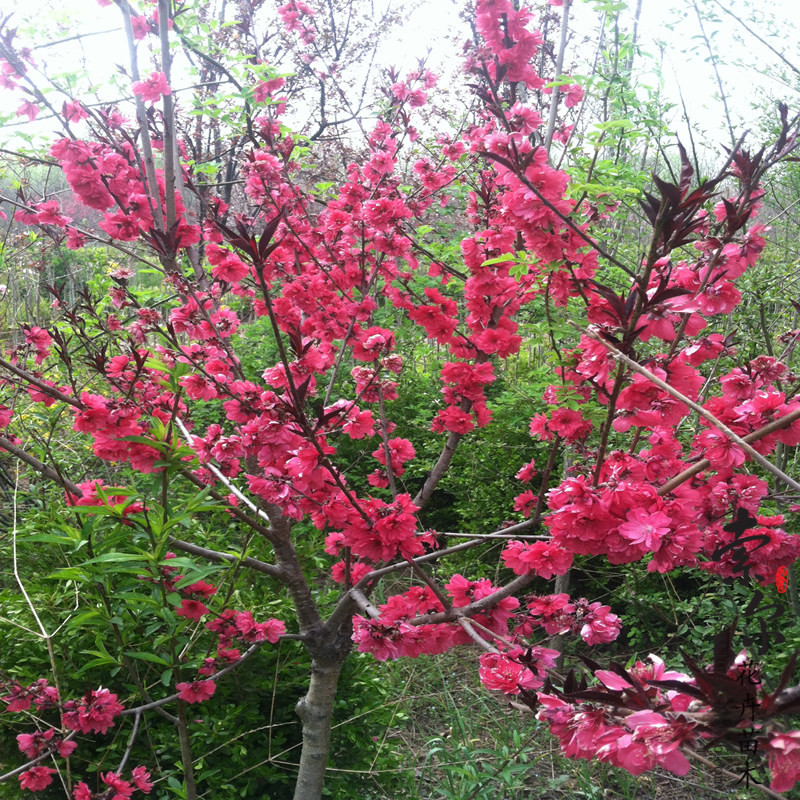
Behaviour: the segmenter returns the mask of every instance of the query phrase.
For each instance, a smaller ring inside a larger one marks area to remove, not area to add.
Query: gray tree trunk
[[[329,752],[333,713],[338,681],[343,661],[338,659],[313,658],[311,668],[311,678],[307,693],[297,704],[296,711],[303,723],[302,735],[303,739],[299,770],[294,796],[294,800],[320,800],[322,791]]]

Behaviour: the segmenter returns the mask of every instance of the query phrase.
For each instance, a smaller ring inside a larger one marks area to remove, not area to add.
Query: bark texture
[[[338,681],[342,666],[342,659],[313,658],[311,668],[311,678],[307,693],[297,704],[296,711],[303,723],[303,742],[298,776],[293,800],[319,800],[321,797],[329,751],[333,713]]]

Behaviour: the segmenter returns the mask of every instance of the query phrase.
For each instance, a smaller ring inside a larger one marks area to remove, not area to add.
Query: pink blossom
[[[88,113],[82,103],[72,100],[74,101],[65,101],[62,105],[62,114],[68,122],[78,122],[88,117]]]
[[[549,430],[570,442],[579,441],[583,439],[591,432],[593,425],[589,420],[584,419],[579,411],[574,410],[563,407],[559,407],[553,410],[548,426]],[[533,429],[533,422],[530,427]]]
[[[202,580],[186,586],[182,590],[185,594],[192,595],[199,595],[207,599],[213,596],[218,592],[217,587],[207,583],[208,582]]]
[[[113,726],[115,717],[122,712],[123,706],[117,702],[117,696],[106,689],[102,688],[87,693],[81,701],[69,700],[64,705],[63,723],[68,729],[86,733],[94,732],[104,734]]]
[[[521,663],[520,658],[524,653],[521,647],[505,653],[484,653],[479,657],[480,664],[479,675],[482,683],[488,689],[502,692],[508,695],[518,695],[521,689],[532,690],[539,688],[543,685],[543,681],[529,669]],[[550,651],[557,655],[557,651]]]
[[[560,88],[565,97],[564,104],[566,108],[571,108],[579,104],[583,100],[584,92],[581,86],[576,84],[574,84]]]
[[[730,313],[741,301],[741,294],[730,281],[721,280],[709,285],[696,298],[699,309],[704,315],[709,316],[725,313]]]
[[[239,612],[235,615],[234,623],[240,635],[244,641],[251,642],[259,642],[268,641],[273,644],[277,642],[282,635],[287,631],[284,623],[276,619],[271,619],[261,623],[256,623],[250,612]]]
[[[179,698],[190,704],[202,702],[212,697],[216,689],[216,683],[212,680],[204,680],[190,683],[186,682],[178,683],[176,686],[179,692]]]
[[[19,775],[20,788],[32,791],[41,791],[51,784],[53,779],[52,776],[56,774],[56,770],[49,767],[41,766],[34,766]]]
[[[621,627],[621,623],[618,616],[610,613],[610,606],[602,606],[598,601],[589,605],[588,613],[584,617],[584,624],[579,633],[586,643],[591,645],[610,642],[615,640],[619,634]]]
[[[487,579],[483,579],[476,581],[471,581],[456,573],[445,587],[450,593],[453,599],[453,604],[457,607],[462,607],[491,594],[492,590],[491,582]]]
[[[459,408],[453,406],[449,406],[445,409],[440,411],[434,420],[431,427],[434,432],[439,432],[448,431],[462,435],[471,431],[474,427],[474,422],[471,414]]]
[[[41,109],[35,104],[30,101],[24,101],[19,107],[17,111],[17,116],[22,116],[24,115],[28,117],[29,121],[34,121]]]
[[[784,733],[771,733],[766,744],[770,770],[772,774],[772,780],[770,787],[773,791],[780,792],[790,791],[800,779],[800,731],[791,731]]]
[[[506,546],[501,555],[506,565],[518,575],[526,574],[532,571],[547,581],[556,575],[563,575],[569,570],[573,561],[573,554],[563,549],[551,542],[537,542],[529,544],[511,540]]]
[[[358,652],[369,652],[379,661],[394,659],[406,654],[418,641],[420,634],[418,629],[403,622],[383,622],[379,619],[366,619],[356,615],[353,619],[353,630],[352,639],[358,646]]]
[[[88,785],[84,782],[77,782],[73,789],[73,796],[74,800],[93,800],[93,795]]]
[[[641,508],[635,508],[628,512],[626,520],[619,528],[619,533],[634,544],[639,545],[648,551],[655,550],[663,536],[669,532],[671,521],[668,516],[660,512],[650,513]]]
[[[137,788],[145,794],[149,794],[153,787],[150,774],[144,766],[137,766],[132,771],[132,779]]]
[[[197,600],[185,598],[181,600],[181,608],[176,611],[176,615],[185,617],[188,619],[198,621],[205,615],[210,613],[209,609],[201,602]]]
[[[519,480],[528,483],[537,473],[535,466],[535,462],[532,460],[526,464],[516,473],[515,477]]]
[[[537,495],[531,490],[527,490],[516,496],[514,500],[514,510],[522,513],[527,519],[534,509],[538,501]]]
[[[139,95],[144,102],[155,103],[159,101],[162,95],[171,95],[171,89],[163,72],[153,72],[150,76],[143,81],[133,83],[133,90],[134,94]]]
[[[695,437],[695,441],[702,449],[703,454],[715,469],[728,469],[740,466],[744,463],[746,457],[744,451],[726,435],[715,429],[709,429]]]
[[[266,81],[261,81],[254,87],[254,101],[261,104],[271,97],[284,86],[285,82],[284,78],[277,77]]]
[[[131,15],[131,21],[133,32],[133,37],[135,41],[141,41],[150,33],[150,24],[147,18],[143,16]]]
[[[110,800],[125,800],[132,795],[134,788],[129,782],[124,780],[116,773],[112,772],[101,774],[102,780],[114,791]]]

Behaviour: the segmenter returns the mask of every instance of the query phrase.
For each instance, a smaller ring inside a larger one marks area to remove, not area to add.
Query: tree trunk
[[[334,701],[336,696],[338,680],[342,666],[342,660],[314,658],[311,665],[311,677],[308,692],[297,704],[296,711],[303,723],[302,735],[303,739],[299,770],[294,796],[294,800],[320,800],[329,752]]]

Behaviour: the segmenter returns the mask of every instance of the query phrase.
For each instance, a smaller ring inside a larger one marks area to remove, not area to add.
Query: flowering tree
[[[23,325],[21,340],[0,360],[5,396],[0,447],[64,489],[64,514],[79,521],[57,543],[72,546],[71,566],[59,574],[75,586],[78,605],[105,619],[123,654],[117,662],[101,646],[95,663],[122,666],[134,693],[95,686],[82,697],[63,697],[54,676],[23,684],[6,663],[0,675],[6,714],[25,714],[18,748],[30,760],[5,775],[38,792],[58,777],[74,800],[149,794],[154,782],[145,766],[126,767],[144,715],[157,712],[174,724],[180,744],[184,797],[197,797],[186,706],[202,702],[258,648],[290,637],[302,643],[312,659],[307,691],[296,706],[304,731],[295,798],[321,797],[339,674],[353,647],[380,660],[438,654],[460,645],[479,643],[482,683],[545,718],[569,757],[600,759],[637,774],[659,765],[681,776],[690,768],[685,755],[713,741],[736,743],[745,655],[732,649],[732,631],[723,632],[708,669],[687,658],[688,673],[668,671],[660,657],[627,669],[588,661],[591,679],[561,678],[549,637],[574,634],[590,645],[613,642],[622,624],[610,607],[565,593],[525,594],[534,581],[567,575],[576,556],[603,556],[616,566],[647,559],[651,573],[694,567],[732,578],[745,566],[765,586],[800,554],[798,539],[782,530],[783,517],[760,513],[770,491],[764,472],[798,492],[800,485],[767,459],[775,447],[800,444],[800,405],[787,364],[775,354],[737,362],[732,338],[703,332],[711,318],[734,313],[741,298],[735,282],[757,261],[765,245],[764,226],[755,222],[764,174],[794,151],[798,126],[782,107],[777,139],[753,154],[739,143],[715,178],[698,181],[682,147],[675,182],[658,179],[641,204],[650,227],[649,245],[633,264],[612,255],[599,240],[610,208],[569,198],[569,177],[551,162],[552,142],[568,138],[568,114],[582,101],[582,88],[556,74],[540,75],[533,66],[541,41],[530,12],[505,0],[477,0],[465,68],[478,110],[463,130],[417,148],[421,135],[414,125],[437,81],[424,67],[387,85],[379,119],[365,129],[365,150],[323,194],[302,173],[314,147],[283,124],[285,79],[258,58],[226,66],[223,51],[202,49],[185,31],[190,9],[166,0],[142,9],[116,0],[130,44],[134,120],[112,107],[91,108],[67,92],[60,106],[38,83],[29,55],[6,28],[0,44],[3,84],[22,96],[21,115],[48,109],[64,128],[49,150],[81,207],[93,210],[98,224],[77,224],[51,196],[2,196],[3,206],[59,248],[83,249],[101,241],[123,253],[105,298],[82,290],[73,305],[53,286],[54,320],[46,326]],[[546,308],[574,308],[575,342],[564,349],[529,433],[550,447],[546,462],[513,465],[518,480],[536,487],[519,493],[514,508],[525,520],[443,547],[441,532],[420,529],[419,518],[472,430],[492,424],[487,390],[498,378],[497,367],[522,346],[519,319],[526,306],[543,300]],[[392,434],[403,363],[394,322],[402,317],[443,348],[442,402],[429,424],[443,438],[439,457],[415,493],[401,479],[417,452],[411,439]],[[236,86],[245,106],[237,118],[208,116],[215,136],[236,141],[221,186],[202,179],[220,146],[192,133],[172,83],[170,45],[175,40]],[[779,726],[799,703],[789,668],[772,692],[755,680],[753,718],[778,792],[800,780],[800,733]],[[95,477],[76,483],[61,469],[57,439],[43,449],[15,434],[15,419],[26,400],[68,417],[94,458]],[[208,578],[221,566],[248,571],[289,593],[294,619],[257,618]],[[119,767],[101,772],[93,785],[61,767],[85,737],[106,732],[130,718],[129,744]],[[291,1],[278,8],[284,33],[309,63],[322,63],[337,35],[318,24],[326,5]],[[446,557],[503,538],[502,564],[512,577],[500,584],[447,573]],[[458,262],[433,256],[415,231],[442,210],[463,216],[472,231],[461,239]],[[298,554],[311,529],[324,534],[325,567],[341,590],[330,605],[316,597],[314,569]],[[194,520],[223,509],[238,532],[228,548],[216,550],[200,537]],[[150,652],[129,654],[135,632],[122,607],[135,600],[150,617]],[[753,516],[755,539],[738,561],[728,520],[739,509]],[[269,333],[273,362],[251,368],[243,355],[249,330]],[[138,269],[156,270],[165,292],[155,299],[132,286]],[[372,601],[383,578],[408,575],[408,588],[376,606]],[[140,70],[136,43],[157,36],[155,67]],[[581,464],[560,480],[554,466],[565,449]],[[339,92],[334,62],[316,76],[322,87]],[[159,666],[161,681],[143,680],[137,659]],[[31,605],[42,639],[54,638]],[[684,425],[696,413],[700,421],[693,436]],[[110,484],[102,462],[118,465]],[[354,466],[341,453],[360,453]]]

